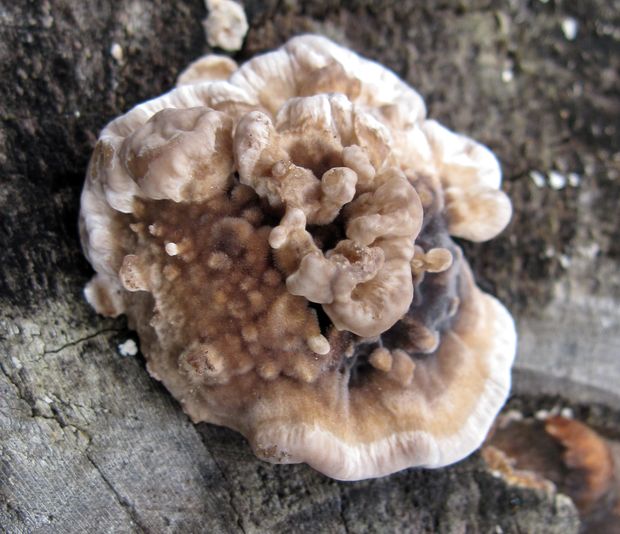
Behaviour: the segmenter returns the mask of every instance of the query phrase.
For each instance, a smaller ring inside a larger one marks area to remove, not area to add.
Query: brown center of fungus
[[[414,241],[422,225],[423,211],[418,194],[402,170],[391,162],[387,130],[367,112],[357,108],[341,93],[290,99],[279,111],[274,124],[267,114],[258,111],[244,115],[236,129],[234,149],[241,182],[250,186],[275,209],[279,209],[283,214],[278,225],[270,233],[269,239],[278,266],[286,275],[286,285],[289,292],[321,305],[336,327],[364,337],[377,336],[392,326],[409,308],[413,293],[410,262],[414,252]],[[332,224],[337,218],[341,239],[329,250],[322,249],[314,234],[320,234],[323,226]],[[376,154],[372,162],[369,154]]]
[[[135,108],[106,127],[94,152],[82,198],[81,229],[84,248],[97,274],[85,290],[88,300],[99,312],[114,316],[124,312],[139,335],[150,373],[164,382],[194,420],[227,425],[247,435],[257,453],[272,462],[307,462],[332,477],[350,479],[378,476],[412,465],[440,466],[460,459],[479,445],[507,393],[515,340],[512,318],[496,300],[478,290],[451,234],[476,240],[494,237],[510,219],[510,202],[500,190],[499,165],[489,150],[426,119],[423,103],[418,94],[387,70],[317,36],[304,36],[235,70],[210,56],[195,63],[183,75],[178,89]]]

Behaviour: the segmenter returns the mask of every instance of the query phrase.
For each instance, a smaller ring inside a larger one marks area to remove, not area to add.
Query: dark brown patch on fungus
[[[332,477],[350,480],[384,475],[411,466],[438,467],[457,461],[479,446],[508,392],[516,341],[512,318],[500,303],[477,288],[465,260],[450,234],[480,241],[495,236],[510,219],[510,202],[500,190],[500,165],[486,148],[427,119],[421,97],[389,71],[318,36],[303,36],[234,70],[230,63],[207,58],[190,66],[176,90],[137,107],[105,127],[93,155],[82,197],[81,232],[85,251],[97,274],[86,290],[87,299],[101,314],[125,314],[138,332],[151,375],[163,381],[194,421],[207,421],[237,429],[248,438],[258,455],[273,462],[306,462]],[[230,78],[217,81],[217,71]]]

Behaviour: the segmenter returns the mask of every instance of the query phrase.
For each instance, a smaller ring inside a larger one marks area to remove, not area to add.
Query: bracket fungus
[[[461,460],[480,445],[508,393],[516,340],[512,317],[496,299],[478,289],[461,251],[450,235],[482,241],[497,235],[511,219],[511,204],[500,188],[500,167],[487,148],[426,118],[424,102],[417,93],[389,70],[317,35],[295,37],[278,50],[254,58],[238,68],[228,59],[208,56],[188,66],[175,90],[138,106],[104,127],[92,157],[82,197],[80,225],[83,248],[96,273],[84,292],[95,310],[110,317],[125,313],[139,335],[149,372],[167,386],[194,422],[205,421],[236,429],[247,437],[258,456],[273,463],[305,462],[333,478],[351,480],[381,476],[412,466],[439,467]]]

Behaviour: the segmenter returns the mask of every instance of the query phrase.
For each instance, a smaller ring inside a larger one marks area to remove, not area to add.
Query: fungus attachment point
[[[453,235],[481,241],[497,234],[510,219],[510,201],[500,190],[499,165],[488,149],[427,119],[422,98],[390,71],[318,36],[297,36],[279,49],[240,66],[220,56],[207,56],[194,63],[180,76],[177,89],[141,105],[109,124],[102,132],[90,164],[82,198],[80,226],[84,251],[97,273],[85,290],[89,303],[106,315],[127,314],[131,327],[137,330],[150,373],[168,387],[194,421],[207,421],[237,429],[249,439],[257,454],[273,462],[306,462],[331,477],[350,480],[380,476],[411,466],[438,467],[457,461],[478,447],[507,395],[516,340],[512,318],[500,303],[477,288]],[[225,2],[209,2],[214,14]]]

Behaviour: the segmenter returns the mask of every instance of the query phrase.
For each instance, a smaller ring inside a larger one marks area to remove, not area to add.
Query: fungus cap
[[[97,274],[85,289],[86,297],[98,312],[113,316],[126,312],[131,327],[138,331],[149,372],[166,385],[192,419],[224,425],[244,433],[259,457],[274,462],[305,462],[331,477],[348,480],[380,476],[411,466],[439,467],[462,459],[479,446],[508,393],[516,340],[512,317],[498,301],[477,288],[463,255],[449,234],[478,241],[498,234],[510,217],[510,201],[500,190],[499,163],[488,149],[427,119],[422,97],[391,72],[317,35],[298,36],[276,51],[255,58],[237,69],[234,63],[210,55],[190,65],[172,91],[133,109],[104,128],[91,160],[82,197],[80,225],[83,248]]]

